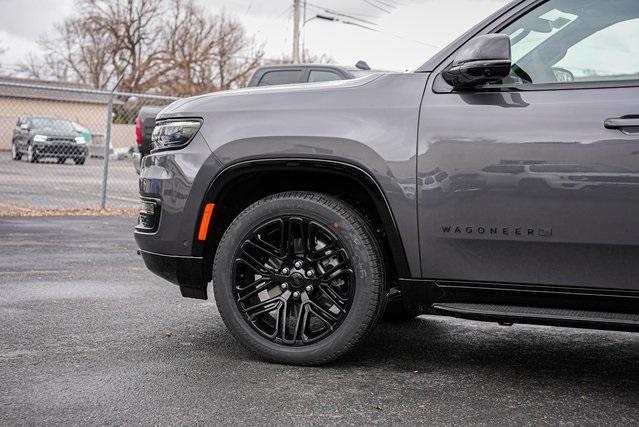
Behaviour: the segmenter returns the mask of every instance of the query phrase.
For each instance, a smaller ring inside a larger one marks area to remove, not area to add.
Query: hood
[[[33,128],[29,131],[34,134],[44,135],[48,137],[55,137],[74,138],[81,135],[76,131],[62,131],[58,129],[52,128]]]
[[[290,84],[237,89],[217,92],[178,100],[165,107],[157,116],[157,120],[173,116],[184,117],[219,110],[227,111],[236,109],[240,110],[253,109],[258,105],[268,105],[268,99],[286,97],[291,97],[292,100],[299,96],[309,97],[318,94],[324,94],[336,91],[354,90],[371,82],[384,75],[384,73],[376,73],[354,79],[311,83]]]

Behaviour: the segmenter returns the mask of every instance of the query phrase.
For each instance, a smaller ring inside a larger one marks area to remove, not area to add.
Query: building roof
[[[108,104],[108,95],[83,84],[22,78],[6,77],[0,77],[0,98],[4,97],[46,100],[77,103]]]

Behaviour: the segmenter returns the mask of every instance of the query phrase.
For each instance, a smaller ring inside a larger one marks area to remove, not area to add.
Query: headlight
[[[188,144],[199,128],[202,122],[198,120],[188,120],[177,120],[167,121],[156,124],[152,136],[153,149],[174,148],[181,147]]]
[[[47,136],[43,135],[35,135],[33,139],[34,142],[43,142],[47,141]]]
[[[83,136],[79,136],[75,138],[75,142],[78,144],[84,144],[86,143],[86,139]]]

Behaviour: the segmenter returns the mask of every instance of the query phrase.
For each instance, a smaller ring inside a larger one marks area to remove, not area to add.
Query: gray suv
[[[426,313],[511,324],[521,323],[637,331],[639,327],[639,46],[639,4],[634,0],[516,0],[489,17],[411,73],[374,74],[350,80],[229,91],[176,101],[158,115],[151,154],[143,159],[140,180],[142,206],[135,236],[147,268],[179,286],[183,297],[210,298],[209,282],[221,315],[228,328],[246,348],[271,361],[296,364],[321,364],[335,359],[359,343],[390,308],[408,317]]]
[[[29,163],[35,163],[44,158],[55,158],[60,165],[68,159],[72,159],[78,165],[84,164],[88,155],[88,142],[72,122],[63,118],[40,116],[26,116],[18,119],[12,134],[11,148],[13,160],[20,161],[24,155]]]

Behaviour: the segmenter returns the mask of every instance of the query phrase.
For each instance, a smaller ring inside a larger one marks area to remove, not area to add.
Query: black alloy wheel
[[[213,268],[215,298],[223,320],[238,340],[250,350],[271,361],[296,364],[313,365],[325,363],[338,357],[356,345],[377,323],[385,306],[384,269],[379,246],[368,223],[358,212],[342,201],[318,193],[290,192],[266,197],[245,209],[226,230],[216,252]]]
[[[339,239],[328,227],[308,217],[300,216],[281,216],[254,227],[245,239],[236,256],[234,269],[235,287],[235,302],[247,321],[261,334],[276,343],[295,346],[308,344],[321,339],[337,329],[346,316],[352,303],[355,287],[355,282],[350,258]]]

